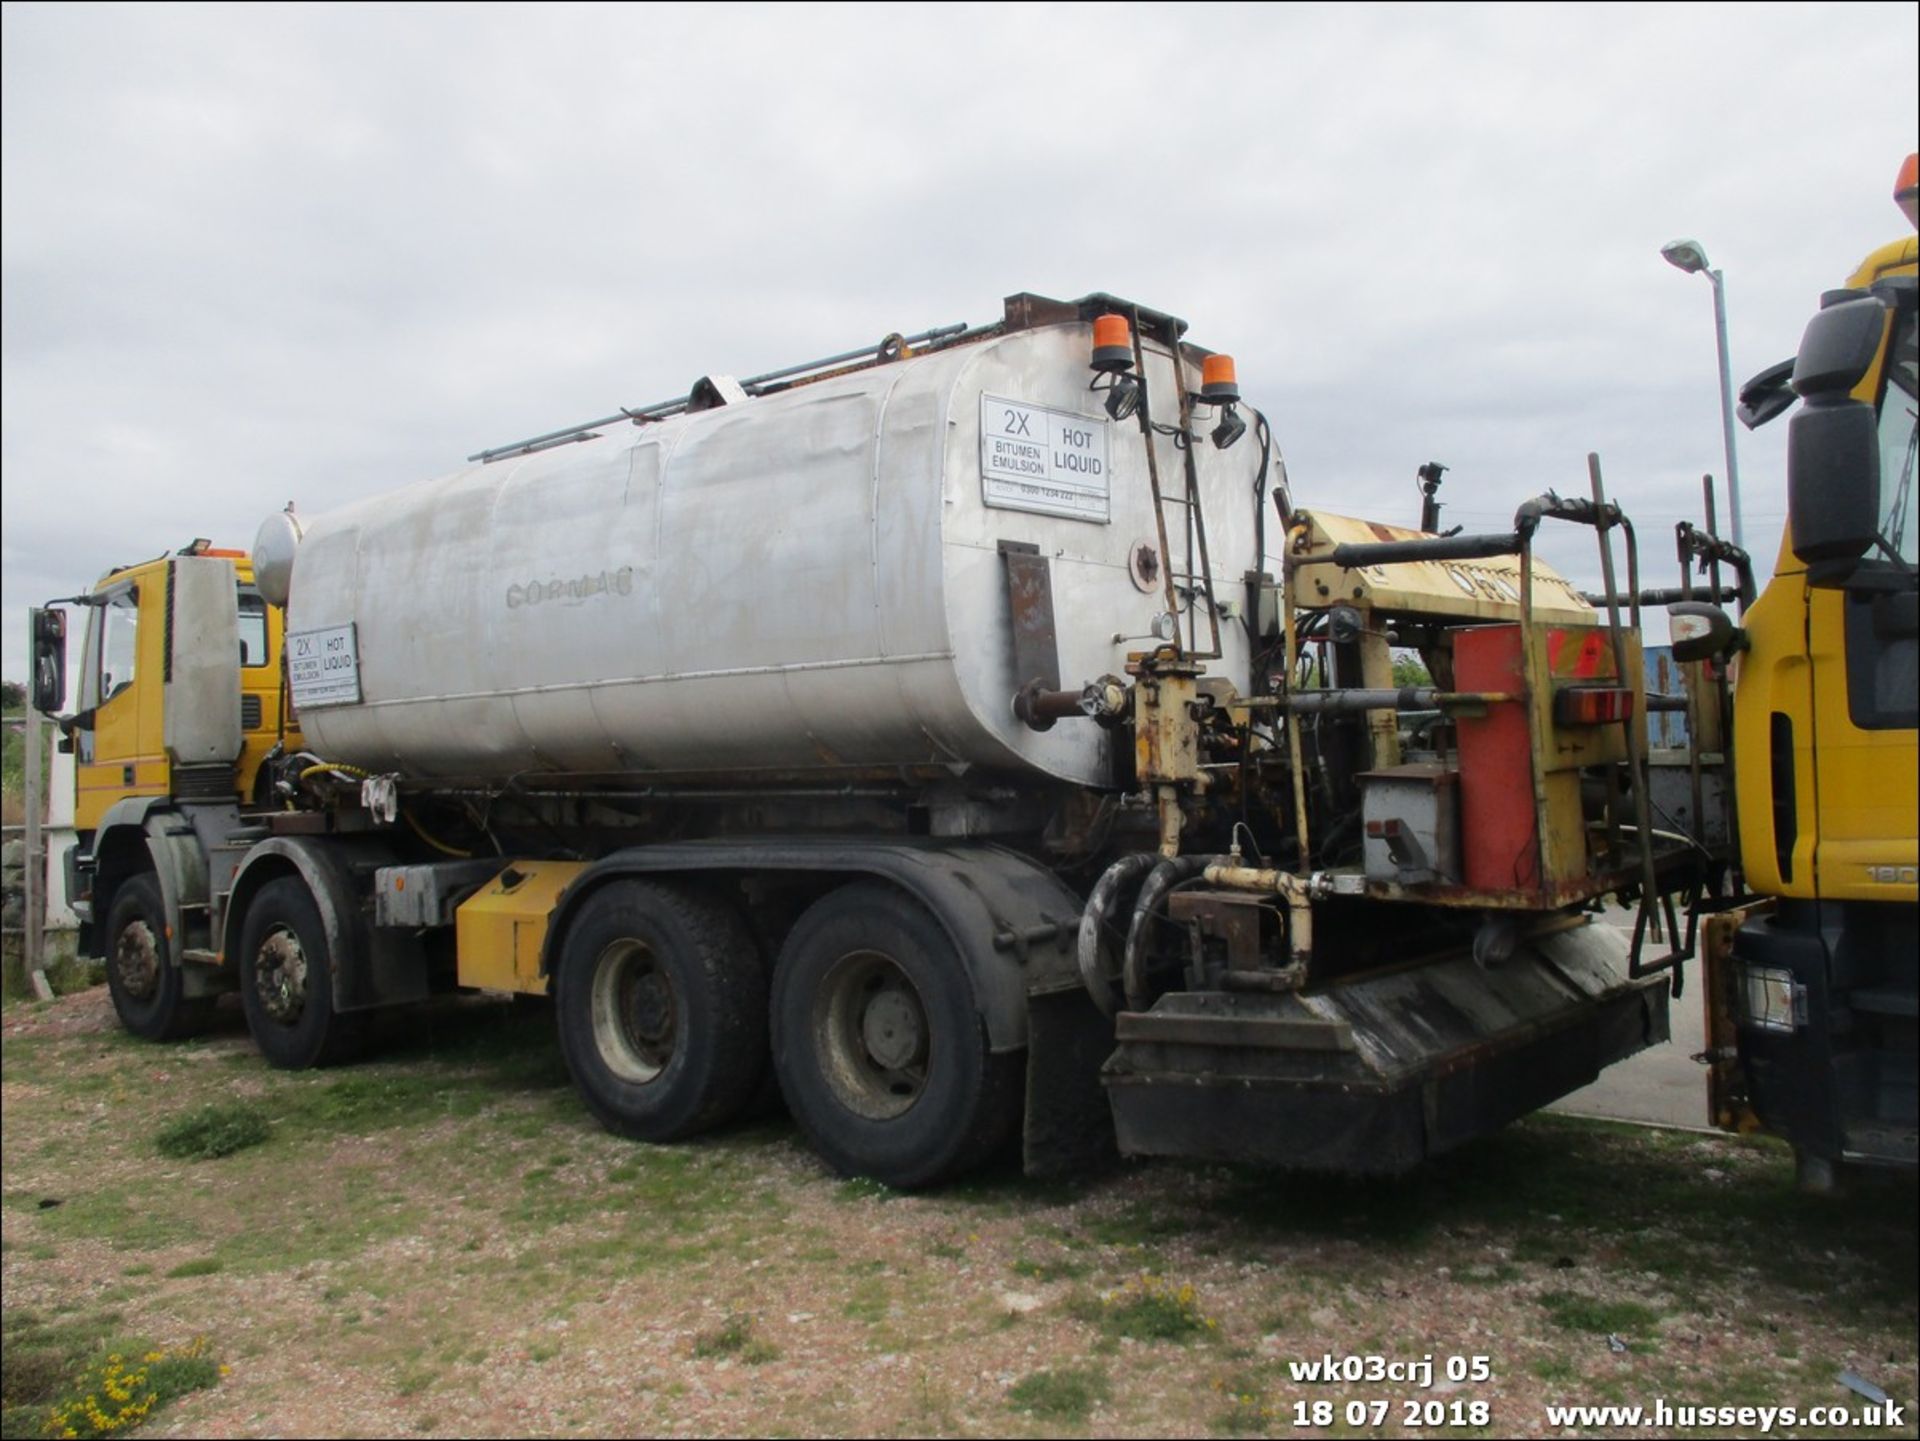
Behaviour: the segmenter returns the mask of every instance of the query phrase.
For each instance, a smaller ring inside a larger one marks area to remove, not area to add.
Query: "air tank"
[[[732,782],[1003,773],[1099,787],[1112,782],[1111,733],[1077,718],[1037,732],[1015,717],[1016,671],[1004,543],[1036,547],[1048,560],[1060,682],[1070,687],[1122,669],[1166,607],[1158,566],[1189,572],[1188,508],[1165,505],[1170,557],[1161,554],[1144,437],[1136,419],[1111,420],[1089,384],[1090,322],[1079,317],[1027,328],[999,327],[980,338],[640,426],[623,421],[592,439],[468,468],[278,529],[293,551],[288,600],[289,670],[306,744],[326,759],[422,779],[706,777]],[[1193,446],[1224,652],[1207,670],[1246,686],[1245,574],[1258,566],[1255,518],[1261,446],[1253,435],[1222,451],[1204,438],[1212,413],[1199,410]],[[1177,424],[1176,362],[1186,390],[1200,389],[1199,363],[1150,340],[1144,346],[1154,420]],[[1155,460],[1167,494],[1184,494],[1186,455],[1171,436],[1155,436]],[[1179,618],[1209,644],[1206,597]]]

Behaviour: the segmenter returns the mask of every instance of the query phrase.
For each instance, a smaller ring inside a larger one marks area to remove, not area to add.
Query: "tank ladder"
[[[1184,645],[1176,628],[1175,642],[1186,660],[1218,659],[1222,654],[1220,622],[1214,591],[1203,506],[1193,449],[1192,400],[1182,380],[1182,360],[1177,339],[1170,344],[1179,408],[1178,427],[1157,424],[1153,421],[1140,319],[1137,312],[1130,316],[1136,373],[1142,388],[1141,402],[1136,411],[1145,444],[1167,609],[1177,623],[1181,613],[1179,580],[1185,579],[1187,625]],[[1183,460],[1180,494],[1169,494],[1161,479],[1155,435],[1170,434]],[[1176,573],[1171,552],[1167,509],[1177,505],[1185,511],[1183,528],[1186,551],[1186,571]],[[1200,650],[1196,607],[1204,602],[1209,628],[1208,649]]]

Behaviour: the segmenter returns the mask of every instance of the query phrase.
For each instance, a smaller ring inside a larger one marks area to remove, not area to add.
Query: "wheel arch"
[[[164,809],[166,801],[161,797],[134,797],[121,800],[110,807],[95,830],[92,849],[94,870],[92,901],[93,914],[103,932],[117,889],[126,879],[153,868],[153,859],[146,843],[148,814],[157,808]],[[99,939],[104,946],[106,938],[103,933]]]
[[[360,898],[362,887],[354,872],[393,862],[393,855],[383,843],[326,843],[310,838],[281,836],[261,841],[249,850],[234,878],[222,918],[219,953],[223,965],[231,959],[236,965],[247,911],[265,885],[288,876],[299,877],[316,903],[331,958],[333,1005],[338,1014],[424,999],[428,993],[426,970],[418,943],[410,936],[372,925]]]
[[[120,886],[136,875],[153,874],[160,893],[167,936],[167,964],[178,967],[188,942],[185,909],[207,904],[210,871],[206,856],[190,825],[159,796],[125,799],[109,809],[95,835],[93,907],[101,928],[100,945],[109,943],[103,929]]]
[[[1018,852],[988,843],[938,844],[824,838],[817,840],[727,840],[669,843],[629,848],[604,857],[574,879],[553,911],[543,943],[540,973],[551,977],[567,927],[588,897],[615,879],[771,874],[809,875],[833,885],[841,880],[874,879],[892,885],[923,906],[943,929],[963,962],[995,1053],[1024,1049],[1028,1039],[1027,996],[1035,988],[1050,989],[1063,976],[1078,985],[1073,949],[1083,902],[1051,872]]]

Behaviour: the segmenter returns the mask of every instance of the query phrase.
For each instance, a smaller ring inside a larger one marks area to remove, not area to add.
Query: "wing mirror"
[[[1830,292],[1805,331],[1793,371],[1792,386],[1805,404],[1790,424],[1788,448],[1789,528],[1793,552],[1801,562],[1847,569],[1873,545],[1878,533],[1876,510],[1880,484],[1877,421],[1872,407],[1851,397],[1878,355],[1888,312],[1882,301],[1858,291]]]
[[[43,714],[55,714],[63,707],[66,696],[66,613],[60,610],[34,608],[30,616],[31,646],[33,676],[32,701],[34,708]]]

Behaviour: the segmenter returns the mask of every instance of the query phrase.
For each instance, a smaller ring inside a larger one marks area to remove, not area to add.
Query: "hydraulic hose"
[[[1121,857],[1104,871],[1090,893],[1081,917],[1077,949],[1077,961],[1084,987],[1102,1013],[1112,1017],[1117,1011],[1113,980],[1103,968],[1100,961],[1102,933],[1113,925],[1111,915],[1126,891],[1161,859],[1157,854],[1144,852]]]
[[[1223,858],[1189,855],[1160,860],[1140,888],[1126,942],[1122,972],[1123,985],[1129,1009],[1144,1010],[1150,1002],[1146,985],[1145,941],[1153,919],[1174,886],[1201,873],[1208,865],[1219,862]]]
[[[335,773],[351,779],[368,779],[371,773],[361,768],[343,763],[322,762],[307,766],[298,773],[297,779],[303,781],[317,774]]]

